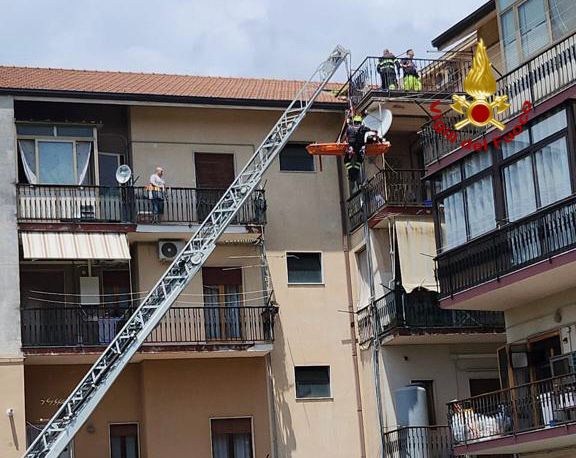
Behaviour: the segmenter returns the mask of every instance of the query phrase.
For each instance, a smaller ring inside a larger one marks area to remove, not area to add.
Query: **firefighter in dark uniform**
[[[344,157],[344,164],[348,173],[348,177],[351,182],[359,184],[361,167],[364,160],[364,156],[365,134],[371,130],[363,124],[363,120],[361,115],[354,115],[352,121],[348,126],[346,132],[346,137],[349,147]]]
[[[380,75],[382,88],[384,90],[395,90],[397,87],[397,82],[396,69],[398,65],[398,62],[394,54],[389,51],[388,49],[384,49],[382,56],[378,59],[377,70]]]

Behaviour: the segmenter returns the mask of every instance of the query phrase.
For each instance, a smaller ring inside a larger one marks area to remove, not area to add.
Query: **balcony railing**
[[[512,107],[497,117],[502,121],[506,121],[519,114],[525,101],[529,101],[534,106],[572,85],[576,80],[576,34],[573,34],[510,72],[500,77],[497,81],[497,94],[507,95]],[[420,140],[422,144],[424,153],[424,161],[427,166],[459,148],[462,140],[478,137],[486,131],[471,127],[454,132],[455,141],[451,142],[434,131],[434,122],[430,122],[420,133]]]
[[[411,457],[434,458],[450,458],[454,457],[452,449],[452,438],[448,426],[427,426],[423,427],[402,427],[396,430],[390,431],[384,434],[385,458],[407,458]]]
[[[498,391],[454,402],[448,404],[449,412],[449,421],[455,446],[473,442],[555,426],[576,421],[576,375],[572,374],[518,386],[513,388]]]
[[[576,195],[548,207],[534,214],[508,224],[463,245],[440,254],[437,258],[437,273],[442,297],[444,298],[523,268],[576,247]]]
[[[57,185],[35,185],[17,184],[18,218],[20,222],[100,222],[105,223],[146,224],[156,220],[155,215],[158,211],[158,202],[153,199],[154,195],[142,187],[63,186]],[[163,210],[158,222],[163,223],[185,224],[201,222],[215,205],[223,194],[225,190],[185,188],[167,188],[160,200]],[[256,190],[241,209],[235,220],[235,224],[264,224],[266,220],[266,204],[264,191]]]
[[[446,331],[459,332],[504,332],[504,318],[502,312],[482,311],[448,310],[439,308],[436,293],[424,291],[416,291],[407,295],[403,290],[396,290],[388,293],[375,301],[376,307],[375,317],[377,334],[379,338],[404,330],[413,334],[418,334],[424,332],[442,332]],[[358,322],[360,343],[364,343],[371,339],[373,334],[373,319],[370,309],[367,307],[358,311]]]
[[[352,73],[349,83],[341,90],[342,94],[347,90],[354,106],[358,106],[370,96],[404,97],[417,100],[430,99],[443,99],[450,98],[453,93],[463,93],[463,83],[466,75],[471,65],[471,59],[456,58],[452,59],[412,59],[418,73],[418,82],[404,77],[403,71],[400,66],[402,58],[398,58],[394,69],[388,75],[382,76],[378,69],[378,64],[380,57],[366,57],[357,69]],[[395,82],[393,86],[389,84]]]
[[[274,338],[274,324],[275,308],[261,306],[243,306],[241,307],[172,307],[148,338],[145,344],[166,345],[250,344],[272,342]],[[133,309],[125,307],[83,306],[71,306],[61,307],[43,306],[41,307],[25,307],[21,311],[22,345],[26,348],[59,347],[82,347],[105,346],[110,342],[123,325]]]
[[[424,176],[424,170],[420,169],[400,169],[396,170],[386,169],[379,172],[370,179],[367,183],[365,191],[367,202],[367,209],[369,218],[385,206],[400,206],[402,207],[423,205],[423,203],[426,198],[426,190],[425,185],[421,178]],[[362,201],[363,195],[362,191],[358,191],[351,196],[347,202],[347,207],[349,230],[351,231],[363,223],[362,208]]]

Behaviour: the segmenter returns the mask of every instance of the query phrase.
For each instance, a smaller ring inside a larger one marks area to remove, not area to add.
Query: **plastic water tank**
[[[426,389],[418,385],[409,385],[395,390],[395,398],[397,422],[399,427],[406,426],[429,426],[428,418]]]

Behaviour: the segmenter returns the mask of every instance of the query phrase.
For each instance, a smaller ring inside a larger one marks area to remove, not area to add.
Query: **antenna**
[[[120,185],[125,184],[130,180],[132,176],[132,172],[129,166],[125,164],[121,165],[117,168],[115,176],[116,180]]]

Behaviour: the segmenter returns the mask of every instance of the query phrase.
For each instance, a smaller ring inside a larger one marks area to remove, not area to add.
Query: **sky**
[[[483,4],[485,0],[203,0],[0,0],[0,65],[154,72],[199,75],[305,79],[336,45],[340,44],[351,50],[353,68],[367,55],[379,55],[385,47],[399,54],[410,48],[416,49],[416,57],[427,58],[439,57],[432,50],[431,40]]]

